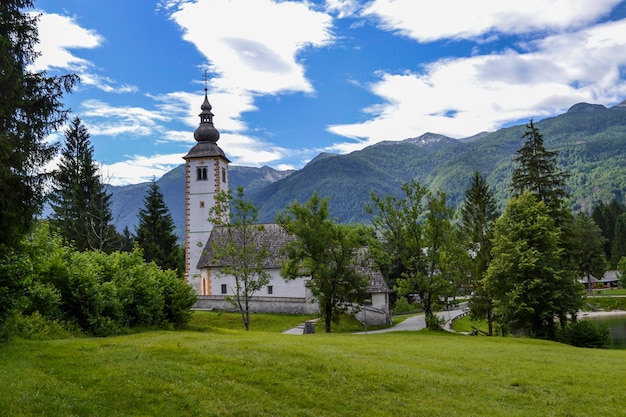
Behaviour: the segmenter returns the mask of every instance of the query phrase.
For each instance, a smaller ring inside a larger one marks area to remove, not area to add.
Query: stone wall
[[[253,297],[250,302],[250,311],[258,313],[272,313],[295,314],[315,314],[319,312],[318,305],[305,298],[283,297]],[[209,296],[198,296],[198,300],[192,309],[199,310],[237,311],[239,310],[223,296],[215,295]]]

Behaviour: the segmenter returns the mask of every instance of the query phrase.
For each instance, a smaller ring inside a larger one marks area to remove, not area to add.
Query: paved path
[[[400,331],[418,331],[426,328],[425,318],[423,314],[419,314],[408,318],[395,326],[384,329],[368,331],[367,334],[373,334]],[[467,305],[463,303],[458,309],[454,310],[438,312],[436,316],[443,318],[446,322],[443,329],[450,330],[450,320],[466,311],[462,308]],[[283,332],[285,334],[292,334],[301,335],[303,334],[304,324],[301,325]],[[366,332],[359,332],[355,334],[366,334]]]
[[[418,331],[426,328],[425,317],[422,313],[408,318],[395,326],[384,329],[369,331],[366,333],[373,334],[400,331]],[[444,311],[436,313],[438,317],[443,318],[446,322],[443,329],[449,329],[450,320],[466,311],[462,309],[458,309],[456,310]],[[365,334],[365,332],[360,332],[357,334]]]

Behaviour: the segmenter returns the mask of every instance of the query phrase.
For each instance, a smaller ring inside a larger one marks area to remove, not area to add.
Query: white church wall
[[[289,281],[285,281],[280,274],[280,269],[275,268],[266,270],[271,276],[270,283],[255,293],[256,296],[260,296],[268,298],[310,298],[310,292],[305,285],[306,279],[302,278]],[[211,275],[211,295],[234,295],[235,291],[235,278],[231,275],[221,274],[219,268],[212,268]],[[223,293],[224,288],[227,292]]]

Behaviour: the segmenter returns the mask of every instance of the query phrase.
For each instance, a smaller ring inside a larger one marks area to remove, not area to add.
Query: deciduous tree
[[[288,243],[285,249],[286,260],[282,267],[282,275],[287,281],[301,277],[310,277],[307,286],[319,303],[320,311],[325,323],[325,332],[331,332],[331,322],[337,319],[341,313],[352,307],[353,303],[361,304],[367,295],[368,278],[358,273],[355,266],[359,260],[359,250],[368,243],[370,234],[361,226],[337,224],[329,218],[328,198],[321,200],[315,192],[305,204],[294,202],[277,216],[277,222],[289,233],[295,236],[295,240]]]
[[[215,198],[216,204],[211,208],[209,220],[216,226],[212,232],[218,235],[212,238],[212,246],[213,261],[220,264],[220,275],[228,275],[234,277],[235,283],[233,290],[235,295],[228,300],[239,310],[245,330],[249,330],[250,324],[250,301],[256,292],[260,290],[270,282],[271,277],[264,267],[267,259],[270,255],[269,249],[270,243],[265,233],[265,225],[257,224],[258,216],[258,209],[250,201],[245,198],[244,189],[240,185],[234,197],[231,191],[218,193]]]
[[[404,196],[400,198],[390,195],[383,197],[372,193],[372,204],[366,208],[368,212],[375,215],[373,222],[375,233],[379,240],[381,248],[375,252],[379,265],[396,265],[399,275],[396,281],[396,288],[400,295],[407,296],[411,294],[416,295],[424,311],[427,324],[432,328],[439,328],[439,323],[435,314],[435,308],[440,299],[452,295],[452,283],[449,275],[457,269],[452,254],[458,252],[459,244],[453,238],[454,234],[451,223],[454,213],[446,204],[444,193],[431,194],[426,188],[415,181],[404,184],[402,188]]]
[[[533,337],[552,339],[555,337],[556,319],[561,319],[569,314],[575,314],[582,305],[582,288],[577,282],[575,273],[563,267],[560,243],[560,230],[556,225],[546,204],[531,193],[527,192],[510,200],[502,216],[495,222],[494,229],[492,256],[484,281],[487,289],[494,299],[495,309],[500,323],[510,330],[523,332]]]

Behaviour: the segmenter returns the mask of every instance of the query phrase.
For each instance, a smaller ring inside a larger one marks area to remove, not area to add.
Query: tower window
[[[200,201],[200,208],[204,208],[205,206],[205,201]]]
[[[221,174],[222,172],[222,182],[225,183],[226,183],[226,168],[222,167]]]
[[[269,285],[267,287],[267,293],[268,295],[272,295],[273,293],[273,286]]]
[[[198,181],[207,180],[207,167],[201,166],[202,167],[197,167],[197,179]]]
[[[227,284],[221,284],[221,294],[227,294]]]

